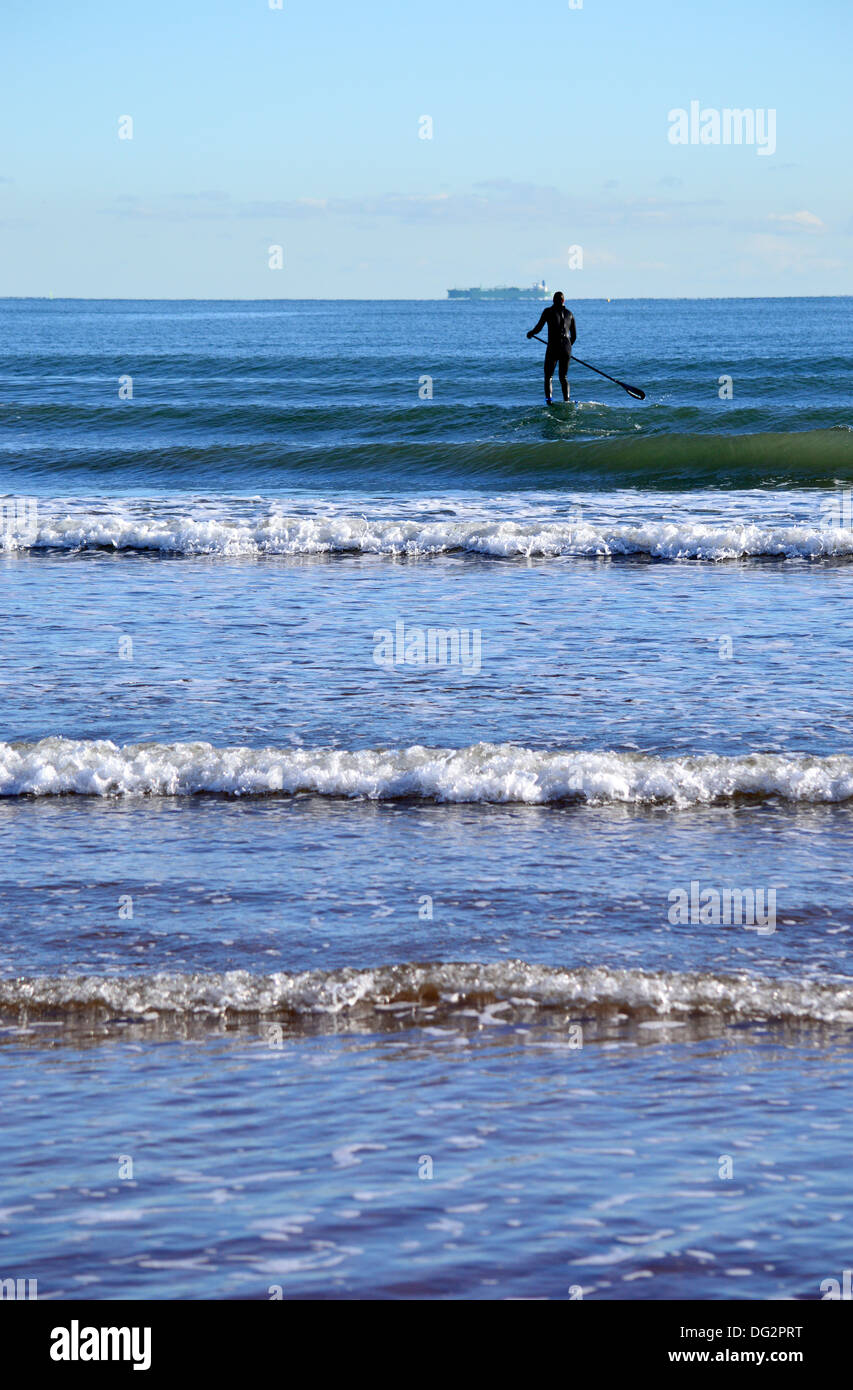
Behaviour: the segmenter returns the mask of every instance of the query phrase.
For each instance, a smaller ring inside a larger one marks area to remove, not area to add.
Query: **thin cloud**
[[[825,223],[817,216],[806,209],[790,213],[770,213],[768,220],[778,223],[793,230],[821,231],[825,229]]]
[[[777,273],[789,273],[797,275],[815,271],[833,271],[842,268],[841,260],[819,255],[813,247],[802,242],[792,242],[790,238],[779,234],[762,233],[749,236],[743,246],[753,270],[756,263],[760,263],[762,269]]]
[[[556,187],[501,179],[480,181],[465,192],[387,193],[350,197],[303,197],[287,199],[238,200],[217,189],[150,199],[124,194],[101,212],[114,217],[182,221],[198,220],[347,218],[390,219],[410,223],[431,224],[470,223],[517,220],[527,222],[530,218],[579,221],[602,220],[612,224],[641,226],[676,219],[681,223],[709,220],[703,210],[718,205],[719,199],[692,200],[665,198],[626,199],[584,198]]]

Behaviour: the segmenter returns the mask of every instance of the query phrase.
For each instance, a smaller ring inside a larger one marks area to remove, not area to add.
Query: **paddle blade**
[[[619,383],[626,392],[632,397],[638,400],[645,400],[646,393],[641,389],[620,382]]]

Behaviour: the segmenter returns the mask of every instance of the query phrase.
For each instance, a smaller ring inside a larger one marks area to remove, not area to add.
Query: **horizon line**
[[[208,296],[88,296],[46,294],[42,295],[0,295],[0,302],[52,302],[179,303],[320,303],[330,301],[356,303],[391,303],[518,304],[546,302],[547,299],[537,300],[518,299],[494,301],[439,298],[433,296],[403,297],[363,297],[332,295],[284,297]],[[853,291],[834,294],[766,295],[656,295],[572,296],[572,302],[654,302],[734,300],[768,300],[833,299],[853,297]]]

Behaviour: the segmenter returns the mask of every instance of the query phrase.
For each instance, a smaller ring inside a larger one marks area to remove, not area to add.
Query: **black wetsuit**
[[[527,336],[531,337],[538,332],[547,323],[548,339],[544,365],[545,394],[550,400],[552,379],[555,365],[559,367],[559,377],[564,400],[569,400],[568,371],[572,345],[576,339],[576,327],[573,313],[566,307],[553,304],[544,310],[536,326]]]

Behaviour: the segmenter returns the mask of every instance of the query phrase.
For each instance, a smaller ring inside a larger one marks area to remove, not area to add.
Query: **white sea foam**
[[[618,969],[591,967],[569,970],[515,960],[496,962],[410,963],[370,968],[257,975],[247,971],[126,976],[37,977],[0,980],[0,1013],[30,1018],[44,1012],[66,1016],[87,1012],[101,1016],[224,1018],[246,1016],[345,1023],[368,1018],[372,1027],[384,1029],[406,1023],[442,1020],[470,1026],[471,1006],[506,1001],[504,1021],[541,1014],[608,1019],[703,1019],[853,1024],[853,984],[842,982]],[[390,1003],[406,1004],[407,1014],[387,1010]]]
[[[338,515],[324,517],[288,516],[273,510],[252,519],[198,514],[174,515],[157,510],[110,511],[105,514],[76,512],[39,517],[38,532],[0,535],[0,549],[42,550],[52,548],[72,550],[96,547],[224,557],[351,553],[393,556],[428,556],[461,550],[495,558],[579,556],[595,557],[642,555],[669,560],[693,559],[719,561],[748,557],[768,557],[813,559],[853,555],[853,529],[792,524],[776,525],[731,519],[710,523],[684,519],[605,522],[582,519],[551,521],[541,520],[417,518],[387,519]]]
[[[371,799],[415,798],[439,801],[543,804],[564,801],[637,804],[663,803],[681,807],[747,796],[807,803],[840,802],[853,798],[853,757],[847,755],[813,756],[755,752],[739,756],[705,755],[671,757],[610,751],[539,750],[511,744],[478,744],[462,749],[413,746],[397,749],[274,748],[215,747],[206,742],[129,744],[50,737],[34,743],[0,743],[0,796],[73,794],[102,796],[218,794],[244,796],[284,793]]]

